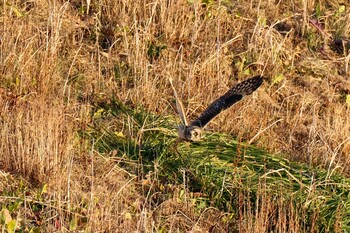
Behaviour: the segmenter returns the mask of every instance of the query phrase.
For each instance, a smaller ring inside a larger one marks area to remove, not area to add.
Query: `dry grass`
[[[0,140],[1,198],[12,204],[11,194],[25,199],[39,192],[42,202],[27,201],[39,209],[45,206],[45,213],[23,206],[24,217],[17,211],[17,218],[28,219],[28,227],[38,227],[44,232],[84,229],[88,232],[122,232],[129,230],[142,232],[187,230],[193,232],[216,231],[267,232],[265,225],[270,211],[275,211],[276,205],[268,206],[275,201],[262,193],[256,204],[256,212],[247,208],[252,205],[242,203],[241,226],[233,226],[228,213],[212,208],[198,211],[190,200],[180,198],[182,187],[175,187],[165,195],[163,204],[153,203],[140,174],[128,172],[113,155],[108,159],[101,156],[90,142],[79,135],[93,120],[94,109],[90,106],[96,97],[108,99],[112,96],[130,106],[140,106],[161,116],[176,115],[172,105],[173,95],[167,78],[172,77],[191,118],[195,117],[213,100],[239,80],[261,73],[268,78],[257,93],[223,113],[208,126],[212,129],[232,134],[241,141],[250,141],[272,152],[284,152],[293,160],[340,171],[349,176],[350,154],[350,109],[346,97],[350,98],[349,63],[350,55],[332,52],[330,35],[350,37],[350,4],[345,1],[262,1],[128,1],[88,1],[11,1],[1,2],[0,57]],[[276,207],[287,220],[278,219],[276,232],[300,232],[304,229],[284,225],[299,216],[299,211],[280,199]],[[324,34],[311,26],[308,20],[317,16],[324,26]],[[277,30],[281,25],[292,30],[285,34]],[[345,12],[341,12],[341,5],[345,5]],[[41,192],[45,183],[48,190]]]

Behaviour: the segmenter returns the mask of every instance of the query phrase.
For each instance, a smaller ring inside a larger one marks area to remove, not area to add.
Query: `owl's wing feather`
[[[172,82],[172,78],[169,78],[169,81],[174,92],[175,100],[176,98],[176,103],[177,111],[181,119],[182,123],[182,124],[187,126],[188,125],[187,120],[185,114],[184,108],[182,103],[180,99],[177,94],[176,90]]]
[[[216,116],[221,112],[226,109],[230,107],[237,102],[241,100],[244,96],[252,94],[263,82],[263,77],[259,75],[260,76],[255,76],[240,83],[234,86],[222,96],[214,101],[213,103],[209,105],[205,111],[195,120],[189,125],[193,126],[203,127],[207,124]]]

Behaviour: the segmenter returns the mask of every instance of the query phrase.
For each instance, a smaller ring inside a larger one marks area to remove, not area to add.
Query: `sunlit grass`
[[[104,1],[20,1],[8,0],[2,2],[0,9],[0,134],[0,224],[3,231],[34,232],[232,232],[348,232],[348,182],[350,158],[350,90],[349,77],[350,6],[348,1],[215,1],[209,0],[151,1]],[[194,119],[214,100],[238,82],[260,73],[266,78],[259,90],[210,122],[204,140],[199,143],[177,143],[175,103],[169,81],[171,77],[185,108],[188,119]]]
[[[348,219],[350,215],[348,199],[350,187],[350,179],[341,176],[338,171],[327,171],[321,168],[311,167],[301,163],[291,162],[282,155],[274,155],[254,146],[242,142],[238,142],[227,135],[208,132],[204,140],[197,143],[180,142],[176,144],[175,123],[172,118],[165,119],[146,112],[143,108],[130,109],[119,103],[98,109],[106,113],[104,117],[113,121],[111,116],[115,117],[123,128],[115,128],[114,132],[104,128],[95,128],[105,119],[95,119],[97,124],[90,134],[95,143],[96,148],[100,148],[104,155],[108,156],[110,151],[116,150],[121,157],[135,161],[139,167],[138,173],[144,180],[149,173],[158,178],[151,192],[157,192],[158,188],[168,184],[184,186],[187,191],[200,197],[189,197],[199,206],[212,206],[235,214],[233,219],[238,221],[240,216],[239,208],[249,208],[253,215],[257,214],[255,205],[261,205],[259,199],[262,195],[269,197],[265,200],[276,209],[281,207],[273,201],[282,199],[284,208],[291,204],[296,209],[302,209],[298,214],[297,220],[293,216],[289,219],[287,214],[281,216],[275,210],[268,213],[269,218],[279,222],[279,218],[286,218],[284,225],[293,224],[310,231],[313,227],[321,231],[327,231],[337,224],[344,230],[349,230]],[[274,229],[274,223],[266,223],[267,229]],[[246,196],[244,201],[240,202],[240,195]],[[128,125],[132,121],[133,128]],[[126,164],[125,169],[130,168]],[[317,219],[312,218],[317,215]]]

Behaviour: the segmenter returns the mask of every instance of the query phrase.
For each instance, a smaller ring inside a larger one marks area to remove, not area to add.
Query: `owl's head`
[[[185,140],[190,141],[200,141],[202,138],[202,128],[201,128],[197,126],[190,126],[180,125],[178,129],[178,133],[179,137]]]

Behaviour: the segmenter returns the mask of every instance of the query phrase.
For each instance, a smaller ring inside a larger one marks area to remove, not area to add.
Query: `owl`
[[[243,81],[244,82],[239,83],[234,86],[223,95],[210,104],[200,116],[189,124],[188,125],[187,121],[182,104],[172,83],[172,81],[170,78],[170,83],[173,89],[176,101],[177,110],[181,118],[183,125],[178,126],[178,134],[179,138],[188,141],[198,141],[202,139],[202,132],[204,128],[209,122],[223,111],[231,106],[241,100],[246,96],[251,94],[260,87],[263,82],[263,77],[259,75]]]

